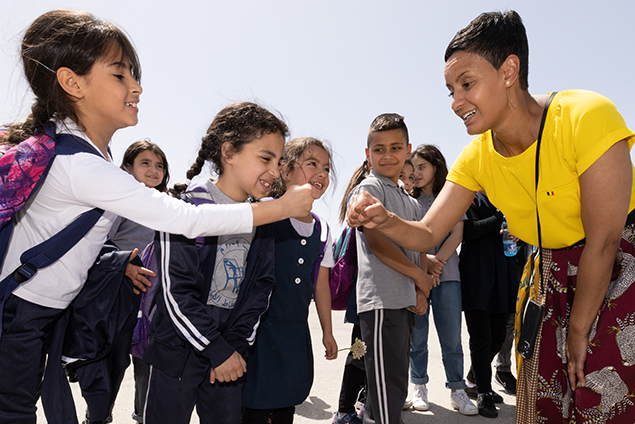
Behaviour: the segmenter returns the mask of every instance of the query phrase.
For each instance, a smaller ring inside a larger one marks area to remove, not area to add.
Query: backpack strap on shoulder
[[[312,274],[314,286],[314,295],[319,272],[322,261],[326,252],[328,236],[330,229],[327,222],[322,222],[318,216],[318,215],[313,212],[310,212],[314,219],[316,228],[320,235],[320,244],[318,257],[314,266]]]
[[[60,231],[48,239],[22,253],[20,257],[21,265],[0,282],[0,327],[1,329],[4,303],[13,291],[21,284],[31,279],[39,269],[47,267],[57,261],[76,245],[91,229],[103,214],[103,209],[94,208],[82,214]],[[66,155],[82,152],[92,153],[101,156],[90,144],[80,138],[64,134],[56,134],[54,124],[46,129],[45,133],[41,138],[46,141],[51,139],[55,140],[55,155],[61,154]],[[10,219],[2,228],[0,232],[0,245],[4,250],[4,255],[8,246],[15,223],[15,219]],[[45,168],[38,177],[38,182],[28,194],[35,193],[46,177],[55,156],[49,158]]]

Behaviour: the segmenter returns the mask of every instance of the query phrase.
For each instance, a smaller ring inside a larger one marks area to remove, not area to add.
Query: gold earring
[[[506,82],[506,86],[509,86],[510,85],[510,81],[508,79]]]

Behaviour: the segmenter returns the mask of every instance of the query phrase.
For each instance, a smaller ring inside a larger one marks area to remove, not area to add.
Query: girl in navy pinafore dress
[[[330,235],[326,221],[321,221],[321,232],[316,226],[313,216],[309,214],[304,220],[289,219],[275,223],[275,284],[268,309],[261,319],[256,340],[248,359],[246,378],[243,393],[243,423],[292,423],[295,406],[302,403],[308,396],[313,382],[313,357],[308,322],[308,310],[313,294],[322,330],[326,359],[337,358],[337,344],[332,334],[331,315],[331,301],[328,277],[329,268],[333,265]],[[320,141],[313,138],[298,138],[289,142],[285,147],[281,169],[281,176],[274,194],[281,194],[288,186],[311,183],[315,199],[320,198],[329,185],[329,175],[331,164],[329,149]],[[317,277],[312,275],[320,252],[321,233],[327,236],[327,246]]]

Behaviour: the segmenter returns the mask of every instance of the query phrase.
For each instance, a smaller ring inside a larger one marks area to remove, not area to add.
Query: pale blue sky
[[[166,150],[173,182],[182,182],[199,146],[200,140],[214,115],[229,102],[251,100],[281,113],[290,127],[291,137],[314,136],[331,142],[339,184],[314,206],[316,211],[336,226],[338,205],[353,170],[363,161],[367,129],[377,114],[394,111],[405,116],[413,146],[424,143],[438,144],[450,166],[470,139],[461,121],[452,113],[442,74],[444,49],[455,33],[483,11],[514,9],[523,17],[530,44],[529,84],[532,94],[576,88],[595,90],[612,100],[631,127],[635,125],[632,78],[634,59],[632,20],[635,15],[635,3],[629,0],[615,1],[416,1],[182,1],[88,0],[84,1],[4,0],[0,17],[0,121],[7,122],[23,118],[31,105],[17,54],[22,33],[39,14],[55,8],[80,8],[121,26],[130,36],[139,53],[143,70],[139,125],[117,132],[111,144],[117,163],[128,144],[146,136]]]

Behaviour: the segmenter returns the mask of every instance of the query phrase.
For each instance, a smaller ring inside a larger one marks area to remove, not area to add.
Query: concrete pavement
[[[403,412],[402,417],[405,424],[472,424],[483,423],[510,424],[515,423],[515,397],[506,395],[497,384],[493,382],[493,388],[503,396],[505,404],[499,405],[499,418],[489,419],[477,415],[469,417],[461,415],[450,406],[450,390],[444,387],[445,377],[436,330],[431,322],[429,345],[429,368],[430,382],[428,386],[429,392],[430,410],[425,412],[410,410]],[[324,359],[324,349],[321,342],[321,330],[313,304],[310,309],[310,325],[312,336],[315,361],[315,379],[310,395],[304,403],[296,407],[295,424],[330,423],[337,408],[346,352],[340,352],[338,359],[329,361]],[[113,413],[114,423],[135,423],[130,417],[133,409],[134,383],[130,366],[123,382]],[[352,325],[343,323],[344,311],[333,311],[334,335],[340,348],[349,346]],[[77,384],[72,384],[73,391],[80,421],[83,416],[85,405],[78,388]],[[463,344],[465,373],[469,368],[468,334],[463,324]],[[38,405],[38,422],[42,423],[46,422],[40,405]],[[190,424],[199,424],[198,418],[194,412]],[[413,392],[411,383],[409,392]]]

